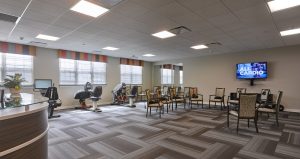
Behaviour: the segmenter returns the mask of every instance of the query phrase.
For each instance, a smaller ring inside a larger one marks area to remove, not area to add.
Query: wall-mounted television
[[[242,63],[236,64],[236,78],[239,79],[264,79],[268,77],[267,66],[267,62],[251,62],[249,63]]]

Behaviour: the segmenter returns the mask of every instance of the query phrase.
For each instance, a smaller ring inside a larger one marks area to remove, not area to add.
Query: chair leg
[[[223,109],[223,102],[221,102],[221,112]]]
[[[161,117],[161,112],[162,114],[161,110],[162,112],[162,107],[160,107],[159,116],[160,119]]]
[[[248,120],[248,129],[249,127],[249,118]]]
[[[227,113],[227,127],[229,127],[229,113]]]
[[[210,108],[210,99],[209,101],[209,110]]]
[[[190,107],[192,110],[192,103],[193,105],[192,101]]]
[[[167,102],[167,114],[168,112],[169,102],[168,104]]]
[[[278,117],[278,113],[276,113],[276,122],[277,126],[279,126]]]
[[[151,108],[150,106],[150,110],[149,114],[151,115]]]
[[[239,118],[238,116],[237,123],[237,132],[238,134],[239,126]]]
[[[146,116],[147,118],[148,114],[148,107],[145,109],[147,109]]]
[[[258,132],[257,122],[258,120],[258,111],[256,109],[256,112],[254,120],[255,125],[256,129],[257,134]]]
[[[202,105],[202,110],[203,108],[203,100],[201,101]]]
[[[256,129],[256,133],[258,133],[257,121],[258,120],[254,118],[255,125]]]

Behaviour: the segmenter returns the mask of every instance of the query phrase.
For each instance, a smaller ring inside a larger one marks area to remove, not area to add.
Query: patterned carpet
[[[134,158],[147,159],[153,158],[162,159],[189,159],[194,158],[209,159],[226,158],[245,159],[265,159],[282,158],[287,159],[300,158],[300,114],[294,113],[280,113],[280,125],[278,128],[275,124],[274,115],[269,118],[265,115],[258,120],[259,134],[256,133],[253,121],[250,122],[250,128],[247,127],[247,120],[240,120],[240,126],[239,133],[236,132],[236,118],[230,117],[230,128],[226,127],[226,111],[222,111],[215,109],[195,109],[191,110],[187,109],[179,108],[175,111],[163,114],[161,119],[158,118],[158,114],[154,109],[151,116],[145,117],[146,110],[143,103],[139,103],[136,108],[131,108],[120,106],[110,106],[102,107],[103,112],[99,113],[79,110],[66,110],[55,113],[63,115],[59,118],[49,120],[50,128],[48,136],[49,152],[49,159],[117,159],[121,158],[128,159],[136,159]]]

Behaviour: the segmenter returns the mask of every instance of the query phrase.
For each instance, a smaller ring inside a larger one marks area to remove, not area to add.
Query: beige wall
[[[59,61],[57,57],[57,52],[55,49],[37,48],[37,54],[34,60],[34,78],[39,79],[39,78],[46,79],[52,79],[58,89],[60,98],[62,99],[63,105],[65,107],[70,107],[79,106],[79,101],[74,99],[74,95],[78,90],[82,90],[84,86],[59,86]],[[114,87],[120,82],[120,69],[119,58],[108,57],[107,70],[107,84],[103,86],[103,91],[102,98],[99,104],[108,104],[112,102],[112,96],[111,92]],[[143,89],[151,88],[152,70],[152,63],[146,62],[143,69]],[[32,93],[32,88],[25,88],[24,91],[27,92]]]
[[[259,92],[263,88],[270,88],[272,93],[277,93],[277,90],[282,90],[284,93],[282,103],[286,108],[293,109],[300,109],[300,96],[299,92],[300,88],[299,81],[300,83],[300,46],[292,46],[288,47],[276,48],[257,51],[252,51],[219,55],[206,56],[202,57],[178,60],[170,61],[166,61],[154,63],[154,65],[165,63],[183,63],[184,77],[184,86],[197,86],[202,94],[203,94],[206,102],[209,94],[213,94],[216,87],[222,87],[226,88],[226,94],[228,94],[235,91],[237,87],[246,87],[248,92]],[[236,63],[249,62],[257,62],[260,61],[268,61],[268,68],[269,78],[265,80],[256,80],[254,86],[251,87],[248,80],[238,80],[235,75]],[[156,73],[154,72],[153,76],[155,77]]]

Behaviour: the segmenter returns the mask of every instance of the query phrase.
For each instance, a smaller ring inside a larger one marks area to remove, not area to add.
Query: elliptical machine
[[[121,84],[116,85],[114,89],[112,91],[112,98],[113,100],[111,104],[114,105],[118,105],[123,104],[125,103],[127,99],[126,92],[126,84],[124,83],[119,83]]]

